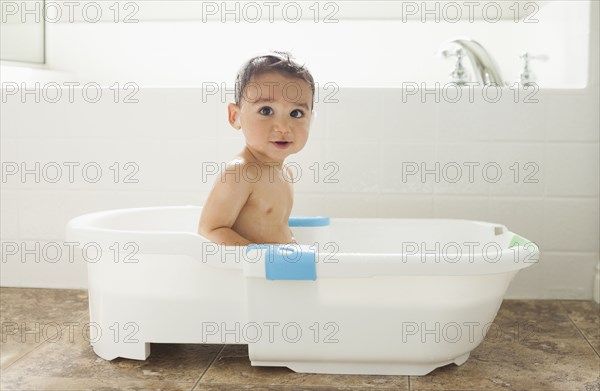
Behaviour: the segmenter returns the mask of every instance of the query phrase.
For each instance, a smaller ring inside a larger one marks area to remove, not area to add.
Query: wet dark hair
[[[241,105],[243,92],[253,77],[273,72],[279,73],[285,76],[296,78],[304,81],[308,83],[312,91],[311,112],[314,106],[315,86],[314,80],[308,69],[292,60],[293,56],[289,52],[281,51],[271,51],[266,54],[254,57],[244,63],[238,72],[235,84],[235,103]]]

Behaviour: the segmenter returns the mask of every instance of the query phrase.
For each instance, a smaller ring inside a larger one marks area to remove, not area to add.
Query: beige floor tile
[[[239,356],[248,357],[248,345],[246,344],[241,344],[237,345],[233,344],[227,344],[229,345],[225,345],[224,349],[221,351],[219,355],[223,357],[228,357]]]
[[[82,336],[89,334],[86,322],[81,322],[80,326],[75,327],[72,334],[65,334],[56,342],[46,342],[36,349],[3,371],[1,381],[2,390],[16,390],[77,389],[134,389],[141,389],[190,390],[215,358],[224,345],[182,344],[152,344],[152,353],[146,361],[117,358],[111,361],[107,361],[97,356],[93,351],[88,340]]]
[[[194,383],[185,383],[166,381],[146,381],[127,379],[120,379],[108,378],[104,379],[94,378],[43,377],[44,376],[30,376],[17,386],[19,388],[12,388],[2,385],[2,390],[16,390],[20,391],[41,390],[64,391],[118,391],[123,390],[142,391],[188,391],[192,389]]]
[[[0,288],[0,318],[4,325],[1,345],[2,373],[0,384],[2,390],[163,390],[277,390],[282,391],[313,390],[410,390],[457,390],[600,391],[600,323],[599,306],[591,302],[575,301],[505,300],[485,339],[462,367],[451,364],[421,377],[305,374],[280,367],[251,367],[246,345],[152,344],[152,353],[146,361],[118,359],[108,362],[96,356],[87,340],[82,337],[87,321],[87,291],[44,289]],[[76,322],[73,339],[66,331],[65,322]],[[33,331],[24,334],[26,342],[21,342],[21,331]],[[5,326],[17,327],[16,332]]]
[[[208,383],[201,381],[194,390],[232,390],[230,389],[267,390],[293,391],[300,390],[358,390],[354,387],[337,387],[329,385],[329,381],[319,381],[315,382],[311,385],[296,385],[296,381],[291,383],[295,385],[269,385],[253,384],[225,383],[221,384],[215,383]],[[225,346],[219,355],[219,358],[242,358],[248,361],[248,365],[250,366],[248,355],[248,345],[244,344],[238,345],[234,345],[230,344]],[[282,371],[293,376],[294,372],[285,368],[276,368],[276,371]],[[352,376],[348,378],[352,381]],[[399,388],[403,390],[408,388]],[[241,359],[239,362],[244,363]],[[313,375],[316,376],[324,376],[322,375]],[[266,368],[258,368],[262,370]],[[384,385],[385,388],[389,387]],[[396,387],[395,384],[392,388]],[[372,385],[370,388],[373,389]]]
[[[86,290],[55,289],[11,288],[0,288],[0,318],[4,322],[9,320],[19,322],[62,322],[68,319],[77,319],[88,312],[88,298]]]
[[[66,328],[65,322],[75,322],[87,313],[88,309],[87,290],[14,288],[0,288],[0,321],[2,325],[2,337],[0,341],[0,368],[5,369],[21,357],[37,347],[46,340],[53,339]]]
[[[233,390],[270,391],[357,391],[365,388],[343,387],[321,387],[317,386],[313,387],[295,386],[264,386],[260,385],[220,384],[198,384],[192,391],[228,391]],[[378,388],[370,388],[374,390]]]
[[[600,359],[590,347],[570,321],[566,313],[558,301],[507,300],[503,304],[494,323],[481,345],[473,351],[468,361],[461,366],[449,365],[438,369],[424,377],[411,377],[411,390],[419,391],[432,390],[495,390],[576,391],[596,390],[600,379]]]
[[[561,301],[561,303],[565,309],[570,319],[574,322],[576,326],[582,333],[591,346],[595,349],[596,353],[600,355],[600,304],[590,301],[573,301]]]
[[[363,389],[385,389],[408,390],[408,377],[404,376],[349,375],[337,375],[317,374],[297,373],[287,368],[281,367],[252,367],[248,357],[238,356],[219,356],[199,382],[199,386],[216,384],[277,386],[310,387],[359,387]]]

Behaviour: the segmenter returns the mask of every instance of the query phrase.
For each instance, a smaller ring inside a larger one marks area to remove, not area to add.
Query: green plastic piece
[[[508,247],[511,248],[517,246],[523,246],[529,243],[531,243],[529,240],[524,238],[520,236],[515,234],[511,240]]]

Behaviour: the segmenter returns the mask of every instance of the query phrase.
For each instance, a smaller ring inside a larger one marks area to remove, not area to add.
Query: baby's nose
[[[280,133],[286,133],[291,132],[291,126],[285,121],[277,121],[273,126],[274,130]]]

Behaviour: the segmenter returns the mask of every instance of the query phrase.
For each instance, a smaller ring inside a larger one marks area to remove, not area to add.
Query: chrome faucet
[[[445,58],[454,56],[458,57],[457,66],[462,67],[461,61],[465,53],[473,67],[476,77],[476,81],[484,85],[495,84],[499,86],[505,86],[506,84],[502,78],[498,67],[494,60],[484,47],[479,43],[469,38],[455,39],[444,44],[443,49],[440,53]],[[458,71],[455,69],[450,75],[456,84],[465,84],[464,76],[456,78],[457,75],[463,75],[462,70]],[[458,46],[459,48],[455,50],[445,49],[452,46]]]

